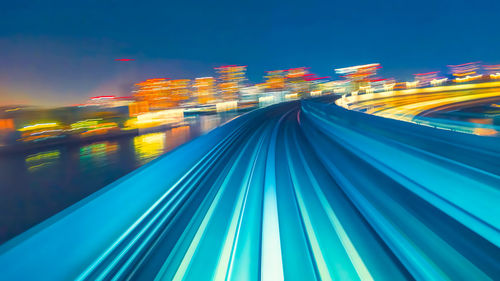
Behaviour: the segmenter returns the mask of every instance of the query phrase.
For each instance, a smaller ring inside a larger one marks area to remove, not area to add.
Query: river
[[[0,155],[0,244],[17,235],[132,171],[180,145],[206,132],[235,117],[237,113],[228,113],[221,115],[204,115],[187,118],[187,125],[174,128],[164,131],[124,137],[84,144],[70,144],[34,151]]]

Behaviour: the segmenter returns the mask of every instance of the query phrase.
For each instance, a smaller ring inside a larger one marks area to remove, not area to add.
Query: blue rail
[[[248,113],[150,163],[1,246],[0,251],[0,280],[293,280],[490,280],[500,277],[500,207],[500,142],[498,138],[482,137],[441,130],[349,111],[337,106],[312,102],[296,102],[277,105]]]

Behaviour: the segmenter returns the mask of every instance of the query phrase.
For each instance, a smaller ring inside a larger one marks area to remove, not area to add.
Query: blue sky
[[[480,60],[486,63],[500,63],[500,2],[493,1],[260,1],[23,1],[3,2],[0,12],[0,104],[21,103],[52,105],[79,103],[92,96],[108,94],[125,95],[133,82],[155,77],[186,78],[214,75],[212,67],[227,64],[248,64],[248,75],[251,81],[258,83],[266,70],[305,66],[311,67],[311,71],[321,76],[333,76],[333,68],[376,62],[382,63],[382,76],[407,79],[414,73],[445,69],[446,65]],[[115,62],[115,58],[133,58],[134,62]]]

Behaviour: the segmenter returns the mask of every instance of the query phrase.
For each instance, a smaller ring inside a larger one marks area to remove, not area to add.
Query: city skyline
[[[442,70],[448,65],[480,60],[493,64],[500,63],[500,55],[495,51],[500,45],[495,16],[500,5],[492,0],[488,3],[434,2],[403,3],[397,2],[372,3],[368,1],[320,3],[289,2],[280,4],[219,2],[215,3],[157,3],[138,5],[125,1],[117,2],[77,4],[58,1],[50,4],[34,2],[22,3],[7,3],[0,19],[3,28],[0,32],[0,60],[3,65],[0,69],[0,100],[2,104],[67,105],[79,102],[89,97],[101,95],[123,95],[136,82],[155,77],[186,78],[213,76],[213,68],[225,64],[248,65],[248,79],[258,83],[267,70],[306,66],[319,76],[333,76],[334,68],[380,61],[384,67],[382,76],[408,79],[415,73]],[[116,61],[116,59],[134,59],[134,61]]]

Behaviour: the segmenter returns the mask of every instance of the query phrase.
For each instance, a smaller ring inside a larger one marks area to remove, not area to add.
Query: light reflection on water
[[[136,136],[133,141],[137,159],[141,164],[145,164],[160,155],[163,151],[165,147],[165,137],[166,137],[165,133],[152,133],[143,135]]]
[[[201,132],[206,132],[210,130],[220,122],[220,116],[218,115],[214,115],[216,116],[201,116],[205,118],[201,118],[200,121]]]
[[[109,158],[119,150],[119,143],[115,142],[104,141],[84,146],[80,148],[80,160],[82,167],[86,169],[90,168],[90,169],[107,166],[108,164],[116,162]]]
[[[53,165],[60,156],[60,151],[58,150],[49,150],[51,151],[42,152],[28,155],[25,159],[25,162],[27,166],[28,171],[30,172],[34,172],[48,166]]]
[[[211,115],[188,118],[188,125],[167,130],[135,136],[115,138],[109,140],[83,144],[68,144],[33,152],[24,152],[0,155],[0,215],[0,243],[16,235],[107,185],[128,173],[182,144],[210,130],[235,116],[235,114],[217,116]]]
[[[142,165],[147,163],[152,160],[156,158],[165,152],[170,150],[175,147],[186,142],[190,139],[190,126],[182,126],[173,128],[165,132],[157,133],[153,133],[141,135],[134,137],[133,143],[137,161]]]
[[[182,126],[180,127],[174,128],[166,133],[166,136],[169,146],[173,148],[178,146],[186,142],[190,139],[190,127],[188,126]],[[213,125],[216,126],[216,124]]]

